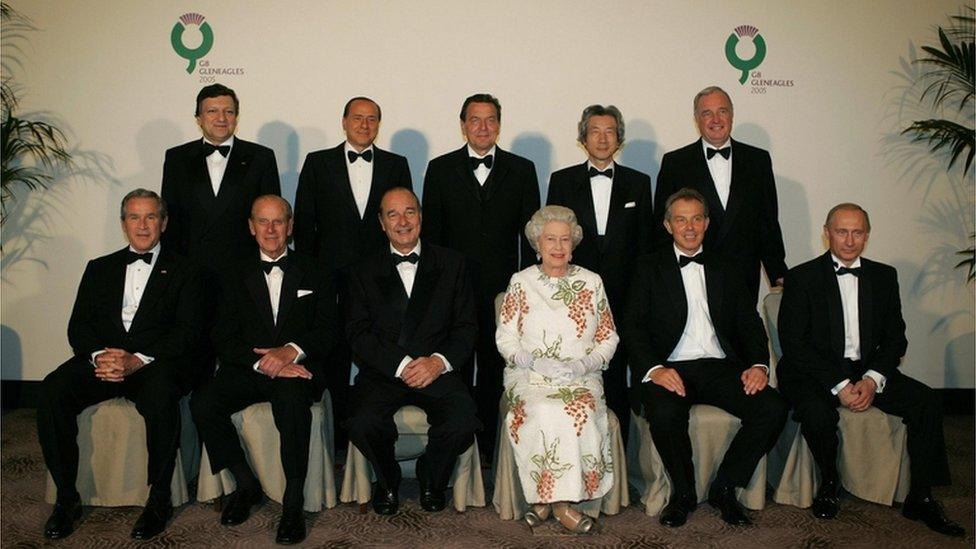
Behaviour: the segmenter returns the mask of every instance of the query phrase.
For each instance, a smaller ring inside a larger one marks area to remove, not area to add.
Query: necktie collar
[[[127,250],[126,257],[126,263],[129,264],[142,260],[147,264],[151,264],[153,253],[151,252],[139,253],[131,250]]]
[[[857,267],[851,268],[844,266],[839,266],[834,273],[838,276],[842,276],[848,274],[850,274],[856,277],[860,276],[862,269],[861,267]]]
[[[412,264],[416,264],[419,260],[419,256],[415,251],[405,256],[395,253],[391,253],[391,257],[395,266],[401,264],[399,263],[408,262]]]
[[[360,157],[367,162],[371,162],[373,158],[373,152],[371,148],[360,153],[356,153],[355,151],[347,151],[347,156],[350,163],[355,163]]]
[[[281,258],[276,261],[269,261],[261,260],[261,267],[265,274],[270,274],[273,268],[277,267],[284,271],[287,265],[287,256]]]
[[[609,168],[603,171],[601,171],[594,167],[590,165],[588,172],[589,177],[604,176],[611,179],[613,178],[613,172],[614,172],[613,168]]]
[[[218,146],[205,142],[203,144],[204,156],[208,157],[216,151],[220,153],[222,157],[226,158],[229,153],[231,148],[230,145],[222,145]]]
[[[706,150],[707,160],[710,160],[717,154],[721,155],[724,159],[728,160],[730,156],[731,148],[729,147],[724,147],[720,149],[716,149],[709,146]]]
[[[699,253],[693,256],[680,255],[678,259],[679,264],[679,268],[683,268],[690,263],[694,262],[704,266],[704,257],[703,253]]]
[[[491,169],[493,165],[493,155],[488,155],[481,158],[469,156],[469,160],[472,170],[476,170],[479,166],[479,165],[484,164],[486,168]]]

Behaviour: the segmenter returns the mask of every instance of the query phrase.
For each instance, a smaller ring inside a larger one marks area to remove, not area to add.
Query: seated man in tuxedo
[[[286,482],[276,542],[286,544],[297,543],[305,538],[306,530],[303,512],[303,492],[307,470],[311,427],[311,405],[322,397],[324,389],[323,360],[334,344],[338,332],[335,290],[330,278],[309,258],[289,251],[287,245],[292,229],[292,209],[286,200],[274,195],[263,195],[253,203],[249,225],[259,247],[251,260],[226,269],[222,282],[222,293],[213,339],[220,365],[216,377],[194,395],[191,404],[194,419],[208,451],[212,470],[217,473],[227,468],[234,476],[238,488],[229,497],[220,518],[223,525],[237,525],[247,520],[252,506],[262,501],[262,489],[248,464],[230,416],[256,402],[270,402],[275,423],[281,437],[281,456]]]
[[[696,190],[684,188],[669,196],[665,205],[664,227],[672,235],[673,246],[641,257],[637,262],[625,315],[625,341],[629,348],[632,368],[642,381],[637,389],[654,441],[672,483],[672,494],[660,517],[661,525],[680,527],[697,504],[691,442],[688,431],[690,406],[701,403],[716,406],[741,419],[742,424],[726,453],[709,490],[708,502],[720,511],[722,519],[731,525],[745,525],[751,522],[736,501],[735,488],[747,486],[761,458],[773,447],[784,425],[788,407],[780,395],[768,385],[768,355],[766,334],[748,288],[743,287],[738,277],[731,276],[729,263],[701,247],[709,222],[706,200]]]
[[[398,508],[398,488],[401,477],[394,450],[397,432],[393,417],[400,407],[413,404],[425,410],[430,426],[426,451],[417,463],[421,507],[428,511],[439,511],[445,507],[445,491],[458,455],[473,444],[475,431],[481,427],[475,405],[463,380],[455,369],[469,359],[474,347],[477,328],[473,293],[461,254],[420,240],[422,216],[419,201],[409,188],[388,189],[381,200],[379,220],[390,243],[361,260],[349,273],[346,331],[359,372],[355,381],[350,418],[347,423],[349,438],[371,463],[379,484],[372,498],[375,512],[382,515],[395,514]]]
[[[124,397],[134,402],[146,425],[149,497],[130,535],[136,539],[148,539],[163,531],[172,513],[170,488],[180,436],[179,399],[189,391],[196,376],[187,352],[196,344],[199,319],[200,286],[198,273],[187,260],[159,243],[167,224],[167,204],[155,192],[138,188],[122,198],[121,223],[129,247],[89,262],[83,275],[68,326],[68,336],[74,356],[45,377],[39,388],[37,416],[39,437],[47,467],[57,488],[57,501],[44,529],[44,536],[52,540],[69,536],[81,514],[80,496],[76,488],[79,460],[77,417],[86,407],[116,397]]]
[[[830,210],[823,229],[830,251],[789,271],[787,275],[778,320],[783,356],[777,367],[782,391],[794,409],[794,416],[821,472],[821,483],[811,508],[815,517],[833,519],[838,511],[839,478],[837,469],[839,405],[860,413],[874,406],[887,413],[901,417],[906,426],[911,479],[910,489],[902,510],[904,517],[923,521],[931,529],[950,536],[964,536],[964,529],[946,518],[940,505],[932,498],[931,487],[950,484],[944,438],[942,405],[937,392],[897,370],[907,346],[895,268],[860,257],[871,233],[868,213],[854,203],[841,203]]]

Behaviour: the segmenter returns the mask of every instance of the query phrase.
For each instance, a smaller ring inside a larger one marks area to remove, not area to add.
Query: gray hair
[[[584,109],[578,127],[578,142],[585,143],[588,127],[589,120],[594,116],[611,116],[615,119],[617,126],[617,136],[618,146],[623,144],[625,132],[625,125],[622,114],[618,108],[613,105],[604,106],[597,104],[588,106]]]
[[[160,219],[167,219],[168,211],[165,200],[160,197],[160,195],[153,191],[142,188],[138,188],[131,191],[124,196],[121,202],[120,209],[120,219],[124,220],[126,216],[125,208],[128,201],[138,198],[149,198],[157,201]]]
[[[726,96],[730,106],[730,110],[734,111],[731,98],[725,90],[718,86],[713,85],[705,88],[696,94],[693,103],[693,114],[697,115],[699,101],[702,97],[718,92]]]
[[[258,202],[264,200],[272,200],[278,202],[285,209],[286,219],[292,219],[293,215],[292,207],[287,200],[277,195],[271,194],[266,194],[258,197],[252,202],[252,206],[250,216],[252,219],[254,216],[254,209]]]
[[[535,212],[525,226],[525,236],[532,247],[538,254],[539,250],[538,241],[541,236],[545,226],[550,222],[562,222],[567,224],[570,228],[572,243],[574,249],[583,239],[582,228],[578,223],[575,213],[569,208],[557,205],[548,205]]]
[[[709,217],[708,205],[706,200],[702,194],[692,188],[684,187],[675,192],[668,197],[665,204],[665,220],[671,220],[671,208],[674,202],[681,200],[692,200],[700,202],[703,207],[703,214],[705,218]]]
[[[824,227],[829,228],[831,222],[836,212],[842,210],[857,211],[863,214],[865,221],[865,228],[867,233],[871,233],[871,226],[868,213],[859,204],[847,202],[838,204],[829,210],[825,222]]]

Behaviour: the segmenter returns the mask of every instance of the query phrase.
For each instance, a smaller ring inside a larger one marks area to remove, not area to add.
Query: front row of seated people
[[[867,212],[853,203],[832,208],[823,228],[831,249],[821,257],[792,269],[786,279],[779,324],[784,355],[779,365],[782,395],[769,385],[767,338],[753,302],[726,272],[725,260],[701,248],[709,222],[706,200],[694,190],[681,189],[666,200],[664,225],[674,244],[638,259],[621,315],[623,340],[640,383],[634,389],[673,488],[659,521],[672,528],[682,525],[698,505],[687,417],[693,403],[713,404],[743,420],[720,466],[706,498],[730,525],[751,523],[734,496],[776,441],[791,407],[823,478],[811,510],[817,518],[832,519],[838,512],[839,475],[836,469],[838,405],[859,413],[873,406],[903,418],[907,428],[912,484],[901,513],[943,534],[960,537],[965,531],[945,516],[930,488],[949,483],[939,398],[933,390],[897,371],[906,346],[895,269],[860,257],[871,230]],[[137,188],[122,199],[121,222],[129,247],[88,263],[67,329],[74,356],[45,378],[38,397],[38,431],[45,461],[57,489],[56,502],[43,534],[53,539],[69,536],[79,519],[77,416],[91,404],[121,396],[133,401],[146,422],[149,496],[130,535],[146,540],[162,532],[172,515],[170,486],[179,438],[179,400],[192,390],[192,415],[208,451],[212,472],[230,471],[238,487],[227,499],[220,520],[224,525],[242,524],[264,496],[245,456],[229,416],[255,402],[270,402],[281,440],[281,459],[286,481],[276,542],[290,545],[306,538],[302,491],[308,464],[311,404],[323,396],[322,360],[341,337],[335,285],[311,262],[286,247],[293,227],[290,204],[275,195],[262,196],[253,203],[249,225],[258,247],[254,260],[225,269],[219,311],[211,336],[220,361],[217,376],[196,388],[192,350],[199,348],[202,286],[196,266],[159,245],[167,220],[166,204],[155,192]],[[417,463],[421,508],[435,513],[446,506],[445,493],[456,458],[470,447],[479,428],[476,407],[456,368],[469,360],[477,334],[474,298],[462,255],[421,241],[422,212],[411,190],[396,187],[383,194],[378,218],[390,244],[365,257],[348,279],[344,333],[360,369],[347,425],[350,439],[371,463],[378,479],[372,506],[381,515],[397,513],[400,471],[394,456],[394,413],[406,403],[424,408],[430,424],[428,449]],[[512,447],[532,526],[553,516],[570,532],[588,533],[595,523],[571,504],[604,497],[614,486],[608,415],[601,377],[620,341],[600,276],[570,262],[583,234],[571,209],[550,205],[536,212],[524,230],[541,262],[512,276],[502,304],[495,342],[506,364],[502,437]]]

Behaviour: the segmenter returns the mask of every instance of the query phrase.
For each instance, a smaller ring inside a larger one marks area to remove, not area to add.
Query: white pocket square
[[[297,290],[297,297],[300,298],[309,295],[313,293],[313,290],[304,290],[301,289]]]
[[[635,202],[629,202],[625,204],[624,208],[632,208],[636,207],[637,203]]]

